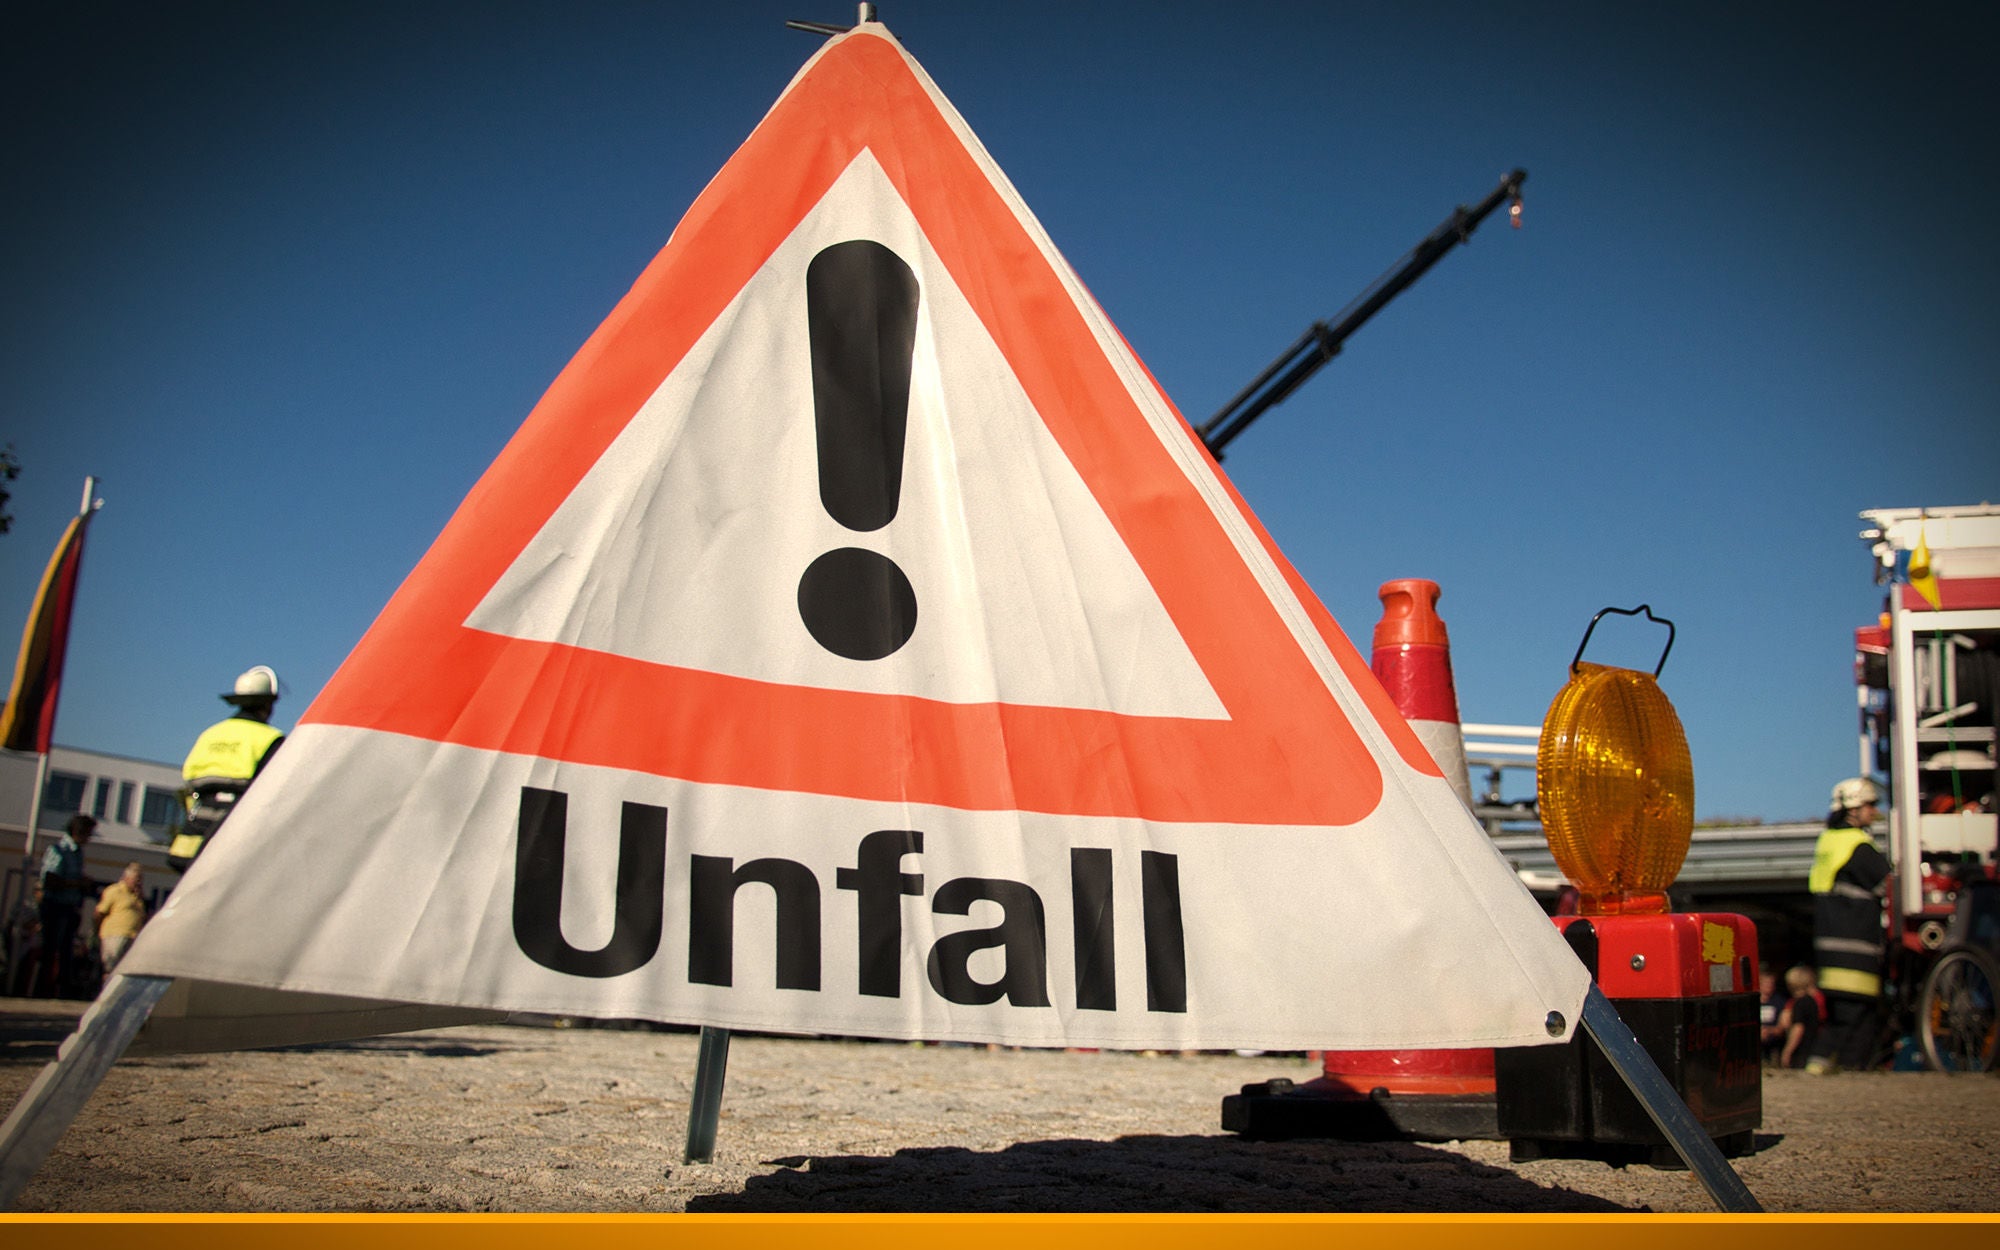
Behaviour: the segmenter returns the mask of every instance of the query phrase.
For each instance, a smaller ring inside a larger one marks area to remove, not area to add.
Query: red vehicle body
[[[1874,557],[1875,581],[1887,589],[1880,620],[1855,631],[1855,676],[1860,713],[1860,772],[1875,779],[1888,796],[1890,857],[1895,869],[1890,908],[1891,977],[1899,1003],[1909,1009],[1935,952],[1947,942],[1958,895],[1972,880],[1993,880],[2000,846],[1994,799],[1996,707],[2000,707],[2000,505],[1868,510],[1861,536]]]

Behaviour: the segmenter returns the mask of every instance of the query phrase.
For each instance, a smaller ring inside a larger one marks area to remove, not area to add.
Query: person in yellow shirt
[[[286,735],[268,723],[280,692],[279,679],[271,668],[259,665],[238,676],[232,692],[220,697],[237,709],[234,714],[202,731],[182,766],[188,810],[187,823],[169,845],[168,864],[178,871],[185,871],[216,832],[246,790],[274,755]]]
[[[129,863],[118,880],[103,890],[95,907],[100,956],[104,973],[110,975],[145,922],[148,911],[141,893],[142,884],[140,864]]]

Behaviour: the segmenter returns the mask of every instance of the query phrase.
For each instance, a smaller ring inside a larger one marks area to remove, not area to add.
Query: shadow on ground
[[[43,1009],[18,1004],[0,1019],[0,1063],[50,1062],[56,1058],[61,1044],[78,1028],[77,1012],[65,1012],[58,1007]],[[391,1035],[259,1049],[281,1052],[316,1053],[340,1052],[393,1053],[434,1058],[474,1058],[528,1048],[492,1042],[469,1043],[438,1039],[429,1035]]]
[[[376,1037],[263,1048],[272,1053],[377,1053],[400,1054],[433,1058],[475,1058],[497,1054],[517,1052],[528,1048],[489,1043],[473,1044],[434,1040],[425,1036],[387,1035]]]
[[[13,1063],[20,1062],[43,1063],[55,1060],[61,1043],[75,1031],[83,1004],[75,1004],[72,1010],[59,1003],[44,1003],[28,1000],[11,1000],[8,1011],[0,1015],[0,1062]]]
[[[1603,1212],[1632,1210],[1590,1195],[1535,1184],[1515,1174],[1444,1151],[1408,1143],[1352,1143],[1328,1141],[1255,1142],[1231,1137],[1131,1136],[1112,1141],[1058,1140],[1021,1143],[994,1152],[952,1148],[909,1148],[888,1156],[785,1157],[765,1161],[781,1170],[749,1179],[740,1192],[689,1199],[688,1212],[887,1211],[1018,1212]]]

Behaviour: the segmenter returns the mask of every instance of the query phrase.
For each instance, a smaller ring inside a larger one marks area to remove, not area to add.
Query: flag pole
[[[29,883],[35,872],[34,855],[50,763],[49,750],[39,750],[36,779],[31,797],[28,823],[24,838],[22,887],[24,899],[30,889]],[[95,496],[96,479],[94,475],[86,475],[79,515],[87,517],[103,505]]]
[[[34,858],[36,834],[50,762],[48,753],[42,751],[38,756],[36,775],[31,798],[21,863],[21,878],[18,902],[28,904],[34,903],[34,888],[39,874]],[[15,992],[16,978],[26,959],[25,951],[10,948],[7,958],[0,962],[0,975],[5,978],[0,984],[0,997]],[[10,916],[17,901],[10,888],[0,899],[6,902]],[[25,992],[32,993],[32,987],[26,987]]]
[[[34,872],[33,858],[41,808],[50,764],[49,753],[38,753],[37,770],[30,805],[28,822],[24,840],[23,861],[25,874]],[[24,876],[23,891],[28,889]]]

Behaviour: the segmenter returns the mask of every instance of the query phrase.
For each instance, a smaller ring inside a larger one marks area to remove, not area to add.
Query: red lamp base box
[[[1628,916],[1556,917],[1555,923],[1699,1123],[1726,1155],[1748,1154],[1761,1123],[1761,1074],[1755,927],[1745,916],[1700,913]],[[1678,1156],[1594,1042],[1580,1030],[1566,1045],[1499,1049],[1495,1057],[1498,1135],[1511,1141],[1515,1161],[1543,1157],[1599,1158],[1611,1162],[1676,1163]]]

